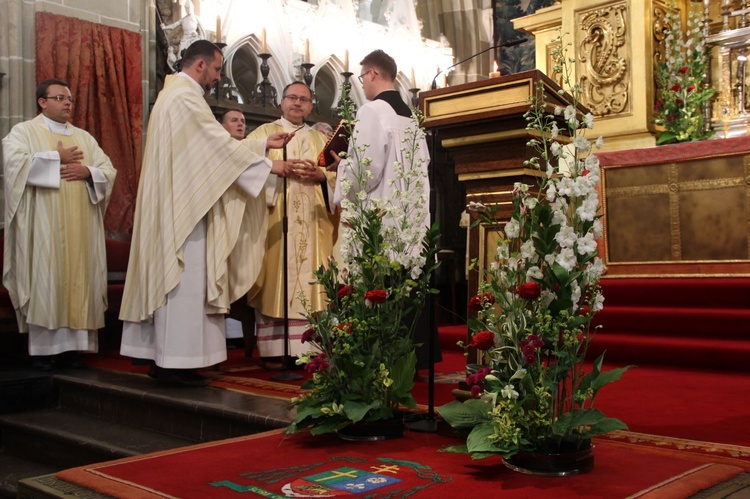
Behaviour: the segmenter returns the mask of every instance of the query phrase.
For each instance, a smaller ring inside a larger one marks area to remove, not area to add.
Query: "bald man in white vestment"
[[[107,307],[107,288],[105,238],[103,220],[116,175],[115,170],[109,159],[89,133],[70,124],[74,102],[68,83],[55,79],[43,81],[37,88],[37,109],[42,113],[32,120],[17,124],[3,140],[5,207],[5,227],[3,284],[7,289],[16,312],[19,332],[29,332],[28,349],[38,368],[67,367],[78,364],[76,351],[96,352],[98,348],[97,329],[104,327],[104,313]]]
[[[157,380],[191,386],[206,385],[210,380],[196,373],[195,369],[214,365],[226,359],[225,318],[231,303],[246,294],[257,277],[262,263],[267,221],[263,186],[269,174],[286,175],[287,166],[283,161],[271,161],[265,157],[266,145],[280,148],[289,135],[279,134],[264,141],[234,140],[215,119],[203,95],[218,82],[223,60],[220,49],[208,41],[200,40],[189,46],[183,58],[183,73],[168,76],[151,113],[136,208],[130,258],[120,317],[124,321],[121,351],[123,355],[154,361],[149,374]]]

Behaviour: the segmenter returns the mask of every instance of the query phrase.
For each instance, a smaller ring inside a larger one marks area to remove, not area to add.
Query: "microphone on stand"
[[[460,61],[438,72],[433,79],[431,85],[431,90],[435,90],[437,87],[436,81],[438,76],[449,70],[454,68],[470,60],[491,50],[501,48],[507,48],[522,44],[528,40],[528,38],[522,38],[518,39],[491,46]]]

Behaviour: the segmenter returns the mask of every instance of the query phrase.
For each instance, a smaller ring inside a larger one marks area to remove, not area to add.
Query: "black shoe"
[[[80,360],[76,351],[67,351],[62,353],[55,356],[54,361],[54,367],[58,369],[80,369],[84,367]]]
[[[162,383],[183,386],[198,387],[210,385],[210,379],[198,374],[192,369],[170,369],[153,366],[149,371],[149,376]]]
[[[52,360],[51,356],[32,356],[32,368],[43,371],[51,371],[53,368]]]

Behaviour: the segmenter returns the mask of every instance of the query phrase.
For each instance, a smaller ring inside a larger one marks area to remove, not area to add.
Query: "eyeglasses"
[[[311,99],[307,97],[294,95],[287,95],[282,98],[290,100],[291,102],[295,102],[299,101],[303,104],[310,103]]]
[[[364,77],[370,73],[371,72],[372,72],[377,75],[378,73],[376,72],[371,68],[357,77],[362,84],[364,81]]]
[[[62,102],[67,99],[70,103],[75,103],[75,99],[73,97],[62,95],[57,95],[55,96],[48,96],[43,98],[46,100],[55,100],[59,102]]]

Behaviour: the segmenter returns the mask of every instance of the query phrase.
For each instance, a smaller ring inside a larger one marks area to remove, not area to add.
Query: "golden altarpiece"
[[[494,252],[497,232],[508,213],[513,182],[535,183],[534,172],[522,166],[527,154],[523,99],[530,91],[520,81],[537,78],[554,85],[560,78],[552,70],[550,55],[560,31],[572,45],[568,53],[575,58],[574,71],[585,92],[581,103],[594,114],[596,123],[591,137],[603,136],[604,150],[598,154],[602,168],[601,202],[605,233],[601,246],[607,277],[750,276],[750,139],[745,119],[744,65],[740,63],[750,36],[750,24],[743,21],[749,12],[746,1],[676,1],[686,20],[687,9],[696,9],[704,15],[708,42],[712,47],[712,71],[706,77],[717,90],[709,122],[717,132],[714,139],[702,142],[655,147],[654,106],[656,95],[653,72],[663,53],[664,19],[669,3],[659,0],[564,0],[514,22],[515,27],[535,36],[537,72],[508,76],[421,93],[419,102],[426,117],[425,126],[454,157],[456,175],[466,189],[466,200],[500,205],[498,224],[474,227],[469,232],[468,257],[479,261],[481,267]],[[476,293],[479,272],[469,275],[469,295]]]

